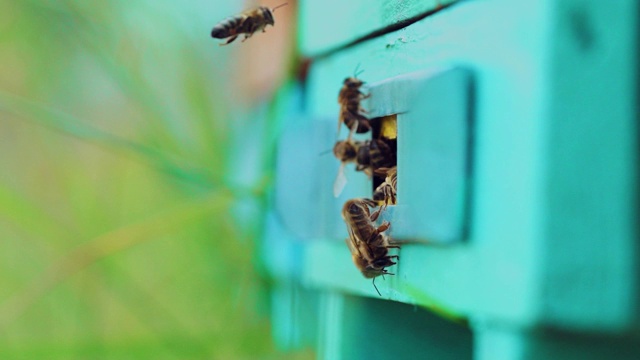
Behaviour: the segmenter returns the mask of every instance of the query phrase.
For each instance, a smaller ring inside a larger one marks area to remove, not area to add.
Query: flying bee
[[[397,264],[392,260],[400,258],[396,255],[389,256],[387,251],[391,248],[398,248],[399,246],[391,243],[388,238],[383,232],[390,228],[390,223],[386,222],[379,226],[374,225],[374,221],[379,217],[382,207],[373,213],[368,209],[376,206],[375,201],[368,199],[350,199],[343,205],[342,215],[347,225],[349,236],[346,240],[348,246],[351,252],[353,261],[356,266],[366,278],[372,278],[373,285],[379,295],[381,295],[375,284],[375,277],[387,274],[392,275],[385,268]]]
[[[385,208],[388,205],[395,205],[397,202],[397,167],[395,166],[391,168],[380,168],[376,170],[376,174],[386,174],[385,181],[377,187],[373,194],[373,200],[381,202]]]
[[[352,77],[346,78],[340,91],[338,97],[338,102],[340,106],[340,111],[338,125],[338,135],[340,131],[340,126],[343,122],[349,129],[355,128],[357,133],[365,133],[372,129],[368,118],[361,113],[365,112],[361,105],[361,100],[368,98],[370,94],[365,95],[360,89],[364,83],[364,82],[356,77],[357,73]]]
[[[274,26],[274,21],[273,12],[280,7],[287,5],[287,2],[271,9],[265,6],[262,6],[248,10],[237,15],[226,18],[213,27],[210,35],[214,38],[222,39],[229,38],[225,43],[219,45],[226,45],[234,41],[239,35],[244,34],[243,42],[252,36],[255,32],[260,31],[264,32],[267,25]]]
[[[346,176],[344,174],[344,169],[347,163],[356,163],[356,171],[363,171],[370,177],[375,174],[376,169],[392,167],[396,165],[396,158],[394,153],[384,140],[379,139],[360,141],[352,140],[352,131],[346,140],[338,141],[334,146],[333,151],[334,155],[341,163],[337,177],[334,183],[334,197],[339,196],[347,182]]]

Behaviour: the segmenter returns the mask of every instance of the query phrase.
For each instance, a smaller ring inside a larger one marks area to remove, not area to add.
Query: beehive
[[[638,358],[640,353],[632,334],[638,326],[637,145],[637,5],[631,1],[608,3],[582,0],[542,1],[300,1],[299,48],[311,62],[309,75],[300,85],[282,89],[277,101],[293,104],[277,114],[287,125],[279,140],[275,200],[268,218],[264,254],[275,282],[273,314],[276,338],[284,347],[314,345],[322,358],[419,358],[532,359]],[[341,84],[359,65],[371,96],[365,103],[369,116],[397,116],[398,202],[384,217],[392,222],[391,237],[409,242],[401,248],[399,264],[389,269],[396,275],[377,282],[382,299],[354,267],[344,241],[346,230],[339,209],[347,198],[371,197],[372,181],[348,168],[348,184],[339,198],[333,198],[331,189],[339,164],[333,157],[317,155],[333,146],[338,109],[336,98]],[[414,305],[421,309],[413,316]]]

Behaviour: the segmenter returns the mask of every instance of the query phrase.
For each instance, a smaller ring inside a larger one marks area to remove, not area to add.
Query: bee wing
[[[375,259],[374,249],[367,243],[363,241],[357,237],[353,228],[349,227],[349,235],[352,242],[352,246],[354,246],[359,256],[370,261]]]
[[[348,141],[351,141],[352,139],[353,134],[358,131],[357,130],[359,125],[359,121],[357,119],[354,123],[353,127],[350,130],[348,137]]]
[[[335,180],[333,189],[334,197],[338,197],[342,192],[347,183],[347,179],[344,173],[345,163],[343,162],[340,166],[337,176]]]
[[[345,241],[349,249],[352,254],[359,253],[359,251],[356,245],[355,243],[354,245],[354,240],[350,235],[349,237],[345,239]]]
[[[360,242],[356,236],[352,228],[350,226],[349,229],[349,237],[345,240],[352,254],[358,253],[362,258],[362,254],[360,251]]]

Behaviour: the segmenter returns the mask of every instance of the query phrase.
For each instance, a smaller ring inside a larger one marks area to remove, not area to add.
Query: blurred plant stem
[[[81,270],[105,257],[126,249],[185,225],[188,222],[207,215],[218,214],[229,208],[233,198],[226,190],[215,192],[204,198],[190,201],[170,209],[163,210],[142,221],[116,229],[90,240],[75,248],[27,286],[0,305],[0,331],[6,330],[9,325],[18,318],[40,298],[59,283]]]
[[[270,339],[268,318],[258,310],[266,304],[265,280],[256,257],[261,227],[273,179],[273,151],[280,126],[271,114],[250,113],[247,123],[234,123],[233,111],[238,109],[233,66],[239,53],[212,43],[209,35],[211,18],[223,18],[236,4],[220,1],[181,3],[145,0],[88,2],[80,0],[0,1],[0,108],[0,230],[0,358],[87,359],[283,358]],[[249,150],[253,162],[246,162],[238,149]]]
[[[261,197],[272,181],[270,174],[266,175],[252,188],[242,187],[229,183],[223,183],[225,177],[213,177],[208,174],[209,170],[190,163],[188,159],[182,157],[177,158],[154,148],[117,136],[93,127],[87,123],[63,112],[27,99],[6,93],[0,90],[0,110],[33,122],[57,132],[74,137],[96,145],[103,145],[113,150],[126,150],[140,157],[143,164],[150,164],[159,171],[184,181],[210,189],[225,187],[231,191],[237,198],[252,197]]]

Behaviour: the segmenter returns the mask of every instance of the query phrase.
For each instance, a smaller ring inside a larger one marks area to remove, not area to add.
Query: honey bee
[[[357,73],[353,76],[345,79],[339,93],[338,102],[340,105],[340,111],[338,123],[338,133],[339,135],[341,123],[343,123],[350,129],[355,128],[356,133],[365,133],[372,129],[368,118],[362,114],[365,110],[361,107],[361,100],[368,98],[370,94],[366,95],[359,90],[364,83],[364,82],[356,77]]]
[[[380,297],[381,295],[375,283],[375,277],[383,275],[396,275],[387,271],[386,268],[397,264],[393,259],[399,259],[398,255],[388,255],[388,249],[393,248],[399,248],[399,246],[389,244],[388,239],[381,233],[374,244],[365,244],[361,242],[357,242],[355,238],[351,237],[347,238],[346,242],[352,254],[352,258],[355,265],[361,272],[365,278],[371,278],[373,285]]]
[[[392,260],[400,258],[396,255],[388,255],[389,248],[398,248],[400,247],[390,242],[389,239],[383,232],[390,228],[390,223],[386,222],[379,226],[375,226],[374,221],[380,216],[381,207],[372,214],[368,208],[377,206],[374,200],[366,199],[351,199],[346,202],[343,207],[342,214],[348,229],[349,235],[346,242],[351,252],[354,263],[361,272],[365,278],[371,278],[374,287],[380,296],[381,295],[375,283],[375,278],[383,274],[394,275],[385,269],[397,263]]]
[[[342,216],[350,232],[357,238],[366,243],[374,241],[377,235],[387,230],[390,226],[389,222],[385,222],[377,228],[374,223],[378,218],[383,208],[378,208],[375,212],[371,213],[370,208],[377,208],[377,203],[371,199],[361,198],[356,199],[351,199],[346,201],[342,209]]]
[[[362,141],[353,141],[350,134],[347,140],[338,141],[334,146],[333,151],[334,155],[341,163],[337,177],[334,183],[334,197],[339,196],[347,182],[346,176],[344,174],[344,169],[347,163],[356,163],[356,171],[363,171],[370,177],[375,174],[376,169],[392,167],[396,165],[396,160],[395,155],[385,141],[381,139],[368,140]]]
[[[373,200],[375,200],[383,203],[384,208],[388,205],[395,205],[397,201],[397,167],[395,166],[391,168],[380,168],[376,170],[376,174],[385,174],[386,176],[385,181],[380,185],[376,189],[373,194]]]
[[[243,42],[252,36],[257,31],[265,32],[266,25],[274,25],[273,11],[281,7],[287,5],[287,2],[271,9],[265,6],[261,6],[253,9],[248,10],[237,15],[226,18],[213,27],[211,34],[212,38],[224,39],[230,37],[225,43],[221,43],[220,46],[229,44],[235,40],[240,34],[244,34]]]

